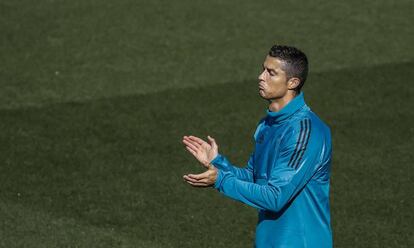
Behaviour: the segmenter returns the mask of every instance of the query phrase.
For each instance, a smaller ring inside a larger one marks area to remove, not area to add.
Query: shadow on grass
[[[90,239],[85,240],[69,234],[75,232],[89,232],[87,227],[102,228],[106,236],[102,246],[112,246],[105,241],[113,239],[115,245],[131,246],[139,240],[159,244],[163,247],[204,247],[207,242],[213,242],[216,247],[250,247],[253,241],[256,213],[250,208],[222,197],[211,189],[196,190],[184,184],[180,175],[189,172],[198,172],[203,170],[181,146],[181,136],[189,134],[201,136],[212,135],[219,141],[220,151],[242,166],[252,149],[251,136],[260,117],[264,115],[266,103],[258,97],[256,80],[194,89],[169,90],[150,95],[104,99],[91,102],[58,104],[39,109],[3,110],[0,124],[2,145],[0,151],[3,166],[0,167],[1,197],[3,201],[45,213],[53,219],[67,218],[86,225],[57,225],[60,232],[68,235],[64,245],[84,245],[103,234],[90,229]],[[305,87],[307,103],[333,128],[334,156],[332,183],[332,213],[336,247],[356,247],[403,246],[409,243],[407,218],[412,219],[410,212],[412,205],[409,175],[414,160],[410,150],[413,133],[413,87],[408,83],[413,76],[413,62],[372,68],[353,69],[311,75]],[[10,241],[22,236],[34,243],[39,242],[38,235],[45,235],[49,231],[23,222],[23,226],[7,225]],[[26,217],[23,209],[20,215],[0,213],[0,217],[10,224]],[[48,226],[46,221],[38,224]]]

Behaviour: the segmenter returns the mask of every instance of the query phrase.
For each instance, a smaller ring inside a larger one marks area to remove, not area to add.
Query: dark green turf
[[[23,106],[36,106],[51,102],[74,101],[158,91],[164,89],[232,82],[241,82],[258,74],[265,54],[273,43],[283,43],[298,46],[309,55],[312,71],[328,71],[332,69],[404,62],[414,58],[412,46],[414,42],[412,0],[388,1],[384,0],[310,1],[295,0],[281,1],[263,0],[259,1],[185,0],[176,1],[158,0],[120,0],[116,1],[102,0],[42,0],[34,2],[30,0],[0,0],[0,108],[15,108]]]
[[[9,247],[252,247],[256,217],[256,210],[220,196],[214,189],[195,189],[182,182],[182,173],[203,171],[180,144],[182,135],[191,134],[202,136],[209,134],[217,138],[221,151],[237,164],[244,164],[252,147],[251,136],[257,122],[264,113],[266,105],[257,95],[257,81],[251,80],[193,89],[169,90],[143,96],[117,97],[81,103],[56,104],[39,108],[30,108],[1,111],[0,134],[1,143],[0,190],[0,246]],[[373,67],[363,67],[312,74],[305,86],[305,97],[310,106],[332,127],[334,145],[332,185],[332,217],[336,247],[410,247],[414,245],[412,231],[413,216],[412,165],[414,161],[412,153],[414,117],[412,97],[414,89],[408,82],[414,77],[412,69],[414,64],[410,62]]]
[[[332,186],[332,217],[336,247],[414,247],[412,181],[414,116],[412,99],[414,88],[411,83],[413,76],[414,43],[412,1],[356,1],[247,1],[243,2],[212,0],[149,1],[131,0],[108,1],[84,0],[65,1],[61,0],[22,1],[0,0],[0,221],[0,247],[251,247],[256,219],[255,210],[222,197],[213,190],[197,190],[185,185],[181,178],[184,173],[202,170],[181,146],[180,141],[184,134],[213,135],[219,141],[221,151],[238,164],[243,164],[252,148],[251,135],[266,106],[257,95],[256,78],[266,52],[273,43],[284,43],[298,46],[308,54],[311,64],[311,75],[306,87],[306,98],[314,110],[332,126],[334,147]]]

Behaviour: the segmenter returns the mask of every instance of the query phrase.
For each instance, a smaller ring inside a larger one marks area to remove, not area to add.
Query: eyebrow
[[[272,71],[276,73],[278,72],[276,70],[271,68],[265,67],[264,63],[263,66],[262,64],[263,68],[268,69],[266,70]]]

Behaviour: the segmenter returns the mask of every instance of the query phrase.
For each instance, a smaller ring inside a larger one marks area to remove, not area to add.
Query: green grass
[[[142,1],[123,0],[117,1],[106,1],[88,0],[79,1],[45,0],[36,2],[25,0],[20,1],[0,0],[0,29],[2,33],[0,40],[0,108],[14,108],[22,106],[37,106],[52,102],[76,101],[121,95],[140,94],[174,88],[193,86],[214,85],[218,83],[241,82],[258,74],[266,52],[273,43],[282,43],[296,45],[305,51],[310,57],[312,71],[328,71],[333,69],[405,62],[414,59],[412,20],[411,10],[413,6],[410,0],[390,1],[301,1],[297,0],[276,2],[270,0],[241,2],[214,0],[210,1],[192,0],[168,1],[164,0]]]
[[[223,197],[211,189],[193,189],[181,180],[181,174],[203,170],[180,145],[181,136],[187,134],[204,135],[211,134],[217,138],[221,151],[238,164],[243,165],[252,148],[251,137],[257,121],[264,113],[265,103],[258,98],[255,80],[195,89],[169,90],[143,96],[119,97],[81,103],[66,103],[34,108],[1,111],[1,152],[4,165],[0,170],[2,210],[0,214],[6,239],[1,239],[6,248],[18,244],[28,244],[39,247],[70,246],[88,247],[92,244],[101,247],[251,247],[257,213],[253,209]],[[332,183],[332,215],[336,247],[409,247],[414,243],[409,231],[413,220],[409,171],[413,160],[411,152],[414,118],[410,98],[414,89],[404,81],[413,76],[412,62],[371,68],[350,69],[312,75],[306,87],[306,98],[310,106],[328,122],[333,130],[334,152]]]
[[[183,173],[203,171],[180,144],[183,135],[214,136],[219,143],[221,152],[237,164],[244,165],[252,149],[252,135],[258,121],[265,113],[266,103],[258,97],[256,77],[267,49],[275,42],[297,45],[307,53],[311,62],[311,74],[305,86],[305,98],[314,111],[331,126],[334,144],[331,201],[335,247],[414,247],[412,227],[413,219],[412,178],[414,121],[413,87],[410,82],[414,76],[410,1],[389,2],[385,1],[286,1],[282,2],[262,1],[239,3],[232,1],[84,1],[0,1],[0,141],[0,247],[252,247],[257,216],[254,209],[223,197],[212,189],[194,189],[182,181]]]

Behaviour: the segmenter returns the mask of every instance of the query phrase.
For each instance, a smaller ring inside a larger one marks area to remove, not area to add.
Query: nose
[[[264,80],[265,78],[264,77],[265,71],[264,69],[260,75],[259,75],[258,79],[261,81],[266,81]]]

